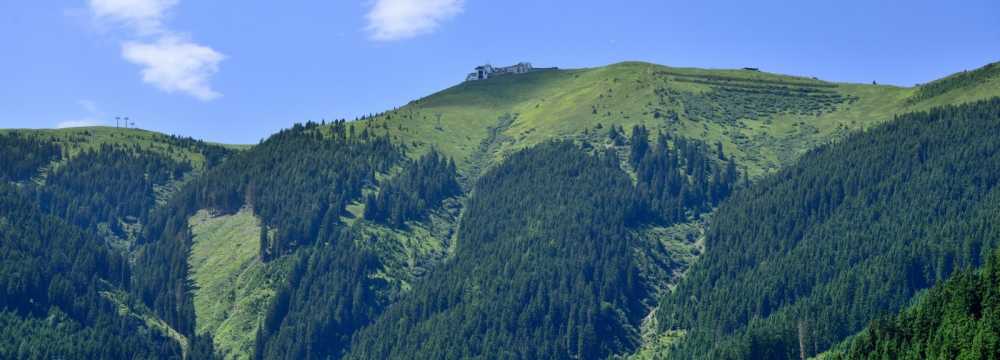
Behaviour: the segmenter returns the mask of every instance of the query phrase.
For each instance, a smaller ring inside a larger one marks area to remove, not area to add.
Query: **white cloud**
[[[166,31],[163,25],[163,21],[166,16],[167,11],[178,4],[179,0],[89,0],[89,5],[96,18],[126,25],[131,27],[139,33],[145,35],[161,33]]]
[[[218,64],[225,59],[224,55],[208,47],[172,36],[163,36],[155,42],[148,43],[136,42],[126,42],[122,47],[122,55],[127,61],[143,66],[142,74],[144,82],[151,84],[169,93],[180,92],[188,94],[204,101],[214,100],[222,95],[212,89],[208,81],[211,76],[218,71]]]
[[[100,126],[104,124],[100,121],[92,119],[82,119],[80,120],[76,120],[64,121],[57,124],[56,128],[62,129],[64,128],[85,127]]]
[[[104,113],[100,109],[98,105],[95,101],[85,99],[77,100],[77,103],[88,115],[78,119],[59,122],[56,126],[57,128],[89,127],[94,126],[101,126],[106,124],[106,122],[98,119],[104,117]]]
[[[367,28],[371,35],[372,39],[379,41],[390,41],[406,39],[433,32],[439,27],[441,23],[461,13],[463,9],[464,0],[375,0],[373,7],[367,15],[368,24]]]
[[[209,47],[184,39],[163,23],[169,11],[178,4],[180,0],[88,0],[90,10],[97,21],[117,25],[124,25],[124,29],[133,40],[122,43],[122,55],[125,60],[143,67],[142,72],[143,81],[169,93],[181,92],[205,101],[217,99],[221,94],[213,90],[209,83],[209,78],[218,71],[219,63],[225,59],[224,55]]]

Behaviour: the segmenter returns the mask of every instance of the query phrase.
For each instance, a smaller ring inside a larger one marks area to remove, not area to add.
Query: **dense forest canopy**
[[[101,293],[126,288],[131,275],[126,259],[95,234],[74,226],[59,218],[48,214],[15,187],[0,183],[0,336],[0,358],[22,359],[78,358],[130,359],[134,356],[145,358],[180,358],[181,350],[177,343],[158,334],[140,331],[141,322],[120,315],[117,307]]]
[[[981,271],[965,270],[954,275],[947,281],[932,288],[916,305],[893,317],[879,317],[870,324],[866,330],[824,355],[824,359],[995,359],[1000,358],[1000,252],[988,259],[985,267]],[[994,222],[1000,221],[1000,217],[995,217]]]
[[[649,145],[649,131],[644,127],[638,126],[633,128],[630,140],[630,161],[636,172],[638,196],[647,208],[646,214],[651,220],[666,224],[678,223],[711,211],[741,185],[741,174],[737,171],[734,159],[727,159],[721,148],[717,152],[717,159],[710,156],[709,146],[701,141],[677,137],[671,139],[669,135],[662,133],[658,134],[655,145]]]
[[[44,186],[37,188],[36,197],[42,207],[82,228],[96,232],[99,224],[106,224],[112,234],[123,238],[128,236],[123,229],[123,224],[146,223],[148,215],[156,204],[156,188],[181,179],[193,169],[190,163],[177,161],[159,154],[132,147],[103,145],[95,150],[86,150],[50,172],[45,179]]]
[[[461,193],[454,163],[433,151],[403,166],[398,174],[377,182],[375,172],[385,172],[400,159],[386,139],[366,134],[368,129],[356,136],[350,134],[353,127],[338,123],[327,133],[312,123],[282,132],[190,184],[152,221],[147,230],[148,239],[155,239],[138,259],[141,269],[137,295],[175,327],[187,330],[191,328],[190,283],[182,276],[191,236],[182,222],[197,209],[210,208],[230,213],[243,206],[252,206],[265,222],[260,258],[268,259],[290,253],[294,248],[317,245],[298,255],[292,277],[280,289],[258,336],[257,353],[261,356],[338,356],[346,350],[352,333],[375,319],[387,300],[378,292],[384,285],[369,278],[380,266],[360,243],[378,238],[360,239],[340,222],[346,205],[360,197],[362,188],[375,185],[379,189],[366,199],[365,218],[398,226],[408,220],[417,220],[444,199]],[[620,191],[628,198],[621,210],[628,212],[608,219],[619,228],[651,222],[670,224],[711,209],[731,192],[740,178],[731,162],[725,164],[708,156],[708,145],[682,138],[670,139],[661,135],[654,146],[649,145],[650,133],[639,126],[627,142],[640,176],[638,188],[625,181]],[[626,330],[620,330],[622,338],[602,352],[618,353],[634,348],[636,319],[645,311],[638,303],[649,298],[645,295],[633,298]],[[595,314],[578,313],[579,321],[596,321]],[[615,160],[613,169],[621,176],[625,174]],[[604,154],[600,158],[608,161],[618,155]],[[594,346],[589,338],[578,346]],[[653,199],[639,200],[642,196],[654,193]],[[635,273],[635,269],[623,268],[614,270]],[[180,287],[181,291],[163,291],[170,287]],[[663,190],[657,190],[659,184],[671,184]],[[342,294],[337,296],[320,296],[325,293]],[[588,165],[577,164],[583,172]]]
[[[446,159],[436,151],[432,150],[415,161],[407,165],[400,174],[390,181],[381,184],[378,193],[366,195],[364,218],[370,220],[388,223],[398,227],[403,225],[405,221],[425,218],[427,210],[435,208],[446,198],[461,194],[462,190],[457,180],[458,174],[454,161]]]
[[[166,320],[178,328],[193,331],[192,285],[187,278],[187,265],[192,239],[186,220],[200,209],[212,209],[225,213],[234,213],[242,207],[250,207],[262,220],[260,259],[270,261],[283,256],[294,256],[293,271],[279,289],[258,332],[257,356],[294,358],[335,356],[342,353],[353,332],[373,319],[386,299],[380,290],[386,285],[370,278],[381,266],[368,249],[356,243],[362,241],[341,219],[354,216],[346,211],[347,205],[363,200],[363,189],[376,187],[395,198],[391,205],[406,208],[399,215],[410,219],[458,192],[454,163],[433,152],[403,165],[401,173],[379,183],[376,174],[388,174],[393,167],[405,160],[402,149],[365,128],[356,132],[354,125],[337,122],[328,127],[308,123],[280,132],[252,149],[241,153],[185,186],[161,211],[156,212],[145,233],[148,244],[137,260],[137,295]]]
[[[312,244],[320,233],[337,233],[345,205],[360,196],[363,187],[373,182],[375,171],[383,171],[400,158],[399,151],[384,138],[369,136],[367,132],[354,136],[352,127],[340,122],[329,133],[323,132],[317,123],[300,124],[278,133],[253,149],[236,154],[232,158],[189,183],[165,206],[154,212],[142,238],[149,244],[137,256],[137,295],[166,321],[186,333],[194,331],[194,315],[187,261],[193,237],[186,221],[200,209],[213,209],[226,213],[234,213],[245,205],[250,207],[262,218],[265,229],[276,229],[276,235],[261,243],[260,256],[264,260],[290,253],[295,248]]]
[[[709,210],[736,186],[739,176],[731,165],[725,177],[722,163],[708,156],[708,148],[704,143],[660,135],[655,145],[650,147],[650,133],[643,127],[635,127],[627,140],[622,129],[609,128],[609,138],[627,150],[631,165],[621,164],[616,150],[599,150],[593,154],[570,142],[549,142],[517,153],[481,177],[475,184],[459,229],[457,247],[453,259],[418,284],[416,290],[388,308],[386,314],[356,336],[348,358],[459,358],[496,356],[518,358],[600,358],[629,352],[637,348],[639,320],[646,314],[652,286],[642,280],[634,252],[639,246],[634,230],[646,224],[673,224]],[[637,186],[622,167],[637,167]],[[457,336],[468,341],[449,341]]]
[[[477,182],[461,225],[458,246],[453,260],[429,276],[414,292],[390,307],[379,320],[356,337],[349,358],[408,358],[449,359],[495,356],[517,358],[602,358],[634,348],[638,339],[636,329],[644,310],[639,301],[647,290],[639,280],[637,270],[630,257],[632,244],[625,222],[636,217],[637,203],[629,177],[621,170],[613,152],[590,156],[571,143],[549,143],[515,154],[502,165],[488,172]]]
[[[340,358],[347,349],[352,335],[359,329],[373,321],[383,310],[388,300],[382,291],[387,287],[385,280],[373,277],[381,266],[373,253],[356,243],[358,236],[345,230],[340,233],[324,233],[320,235],[319,244],[300,253],[286,283],[279,290],[258,331],[254,351],[255,357],[261,359],[307,359]]]
[[[959,106],[950,106],[903,116],[894,121],[806,154],[798,164],[759,182],[719,208],[707,236],[707,252],[681,284],[663,300],[658,315],[662,329],[690,330],[690,334],[674,354],[687,358],[798,358],[801,351],[810,356],[859,331],[880,313],[901,309],[914,294],[960,270],[979,266],[1000,239],[994,216],[1000,211],[1000,119],[1000,98]]]
[[[61,159],[62,155],[61,147],[51,142],[44,141],[15,132],[0,135],[0,181],[25,181],[38,174],[40,169],[54,161]]]
[[[258,332],[254,355],[259,358],[339,358],[347,351],[354,333],[377,318],[389,301],[388,283],[376,275],[383,267],[373,250],[383,240],[376,236],[363,237],[356,229],[347,227],[340,221],[344,204],[334,204],[320,223],[313,246],[298,254],[294,268],[288,280],[279,290]],[[367,178],[366,187],[377,186],[378,190],[365,197],[364,219],[403,228],[405,221],[424,219],[428,211],[439,206],[444,199],[462,194],[454,162],[433,150],[418,158],[404,163],[399,173],[377,182],[374,177]],[[384,142],[384,138],[373,137],[367,141]],[[361,132],[362,139],[367,137],[367,128]],[[383,166],[377,168],[381,173],[389,169]],[[341,171],[335,174],[342,176],[351,172]]]
[[[197,356],[212,353],[211,344],[191,335],[180,341],[150,327],[141,317],[139,308],[127,294],[132,289],[134,277],[127,250],[134,239],[127,227],[140,228],[155,207],[158,193],[168,193],[165,184],[178,181],[193,170],[190,163],[137,145],[100,144],[77,151],[71,155],[51,137],[14,133],[0,135],[5,176],[0,183],[0,254],[3,258],[0,274],[0,331],[8,341],[0,342],[0,358],[180,358],[185,355]],[[168,138],[165,146],[182,144],[186,149],[204,149],[203,157],[217,162],[230,151],[180,138]]]

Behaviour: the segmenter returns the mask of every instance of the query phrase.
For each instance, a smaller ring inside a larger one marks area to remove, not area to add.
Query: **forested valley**
[[[634,350],[638,344],[638,323],[647,314],[652,287],[641,278],[633,253],[640,244],[631,230],[649,223],[670,224],[707,209],[727,195],[740,179],[731,163],[725,167],[707,156],[707,145],[679,138],[671,142],[661,133],[650,147],[648,129],[635,127],[628,148],[639,174],[637,187],[622,168],[616,152],[602,149],[593,154],[570,142],[551,142],[514,154],[501,165],[483,175],[475,185],[460,227],[459,243],[452,260],[425,279],[416,290],[388,308],[386,314],[356,336],[348,358],[404,358],[453,359],[497,356],[503,358],[578,358],[597,359]],[[610,134],[620,134],[622,130],[611,130]],[[467,340],[460,342],[451,341],[456,337]]]

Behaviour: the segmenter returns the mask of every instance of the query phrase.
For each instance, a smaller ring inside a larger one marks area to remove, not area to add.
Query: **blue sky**
[[[908,86],[1000,60],[1000,1],[849,0],[835,1],[690,1],[394,0],[206,1],[184,0],[67,0],[21,1],[0,1],[0,127],[46,128],[73,125],[114,123],[114,116],[129,116],[142,128],[227,143],[254,143],[279,129],[307,120],[346,118],[385,110],[458,83],[471,68],[481,63],[508,64],[527,60],[538,66],[593,67],[630,59],[676,66],[723,68],[754,66],[773,72],[813,76],[836,81],[889,83]]]

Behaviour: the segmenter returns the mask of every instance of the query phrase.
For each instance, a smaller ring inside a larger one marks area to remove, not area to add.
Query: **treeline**
[[[331,206],[319,224],[311,245],[295,253],[295,265],[285,284],[280,287],[258,331],[254,351],[255,358],[266,359],[339,358],[347,351],[352,336],[361,328],[371,323],[383,310],[388,301],[386,281],[376,276],[383,266],[367,246],[378,238],[362,238],[340,222],[346,202],[340,202]],[[442,200],[461,191],[456,182],[455,164],[434,151],[406,164],[400,174],[380,183],[380,196],[369,198],[366,213],[368,219],[400,226],[403,221],[421,218],[429,208],[439,205]],[[394,164],[402,161],[398,148],[389,144],[387,138],[370,135],[366,126],[356,137],[352,132],[353,127],[344,127],[342,123],[335,123],[331,132],[338,137],[347,129],[345,140],[357,146],[378,146],[354,151],[339,148],[340,156],[353,156],[368,168],[359,167],[354,171],[365,171],[363,181],[350,196],[360,196],[361,187],[375,185],[374,171],[385,172]],[[340,166],[338,176],[351,176],[351,169]],[[298,146],[296,151],[317,151],[316,147],[308,148]],[[382,208],[390,214],[385,218],[376,218],[383,213]]]
[[[11,132],[4,134],[0,134],[0,181],[25,181],[38,174],[39,169],[62,158],[62,148],[54,143],[29,136],[25,136],[17,132]]]
[[[349,346],[352,335],[359,329],[368,324],[382,312],[387,299],[379,293],[387,287],[385,280],[372,276],[382,268],[375,255],[356,244],[356,236],[345,230],[338,232],[325,232],[320,235],[319,245],[301,251],[286,284],[280,287],[257,334],[254,353],[256,359],[315,359],[340,358]]]
[[[688,336],[671,354],[683,358],[796,358],[815,355],[857,332],[882,313],[897,311],[920,291],[962,269],[978,267],[1000,240],[996,216],[1000,211],[1000,136],[1000,98],[901,116],[884,125],[808,153],[797,164],[759,182],[722,205],[716,213],[706,239],[707,252],[672,293],[663,298],[657,316],[662,330],[688,330]]]
[[[101,292],[127,287],[130,277],[128,262],[102,239],[43,211],[27,196],[8,184],[0,184],[0,358],[21,359],[80,358],[122,359],[143,358],[181,358],[181,350],[177,343],[154,332],[140,330],[145,324],[119,314],[117,305],[102,297]]]
[[[881,317],[872,322],[866,330],[826,356],[826,359],[1000,359],[1000,252],[991,257],[981,272],[968,270],[960,272],[947,281],[932,288],[917,305],[894,317]],[[999,216],[993,221],[1000,221]]]
[[[208,169],[212,168],[224,162],[234,151],[226,147],[197,140],[191,137],[185,137],[174,135],[165,136],[165,141],[168,145],[168,151],[173,152],[181,151],[179,149],[187,149],[192,152],[201,154],[204,159],[203,169]]]
[[[94,150],[86,150],[52,171],[46,178],[44,185],[35,189],[35,197],[41,207],[75,225],[94,233],[98,233],[98,225],[105,225],[115,235],[123,238],[127,236],[122,227],[123,223],[141,224],[146,222],[150,211],[156,206],[155,187],[164,185],[173,180],[179,180],[193,168],[189,162],[181,162],[157,153],[143,150],[137,146],[118,146],[105,144]]]
[[[379,193],[366,195],[364,219],[386,223],[398,227],[402,226],[405,221],[423,219],[428,210],[437,207],[446,198],[460,194],[462,190],[457,180],[458,175],[454,161],[446,159],[436,151],[432,150],[417,160],[406,165],[402,172],[391,180],[380,185]]]
[[[637,173],[637,177],[639,198],[646,203],[648,220],[669,223],[677,223],[711,210],[741,185],[741,177],[732,158],[727,159],[720,146],[716,158],[712,157],[708,146],[704,142],[677,136],[672,138],[667,134],[659,133],[653,146],[649,144],[649,131],[643,126],[637,126],[633,128],[630,140],[630,160]],[[673,146],[668,145],[672,139]]]
[[[378,320],[355,335],[347,358],[373,359],[546,358],[553,359],[599,359],[634,349],[639,341],[637,328],[646,308],[640,301],[649,295],[631,255],[635,244],[626,224],[638,218],[639,204],[630,178],[621,170],[616,153],[609,151],[592,156],[571,143],[553,141],[517,153],[479,179],[462,220],[455,256],[414,287],[412,292],[388,308]]]
[[[253,149],[241,153],[194,182],[177,202],[185,208],[183,212],[190,215],[202,208],[211,208],[233,214],[245,205],[251,206],[256,214],[261,217],[266,228],[276,230],[276,235],[269,239],[260,257],[268,259],[286,254],[298,247],[312,244],[321,230],[321,224],[336,226],[347,205],[361,197],[363,187],[376,184],[375,172],[385,172],[402,159],[401,150],[385,137],[371,135],[366,129],[354,135],[354,126],[339,121],[326,128],[311,122],[281,131]]]
[[[339,222],[345,202],[330,210],[320,224],[314,245],[296,253],[296,264],[286,283],[280,288],[258,332],[254,353],[256,358],[269,359],[341,358],[347,350],[353,335],[380,315],[388,301],[388,283],[375,275],[384,267],[367,247],[378,238],[363,238]],[[456,181],[457,174],[454,162],[446,159],[434,150],[420,158],[404,165],[400,174],[379,183],[380,190],[377,196],[366,197],[365,218],[401,227],[405,221],[422,219],[429,209],[440,205],[442,200],[462,192]],[[399,153],[368,154],[360,151],[354,155],[370,160],[385,161],[376,167],[379,172],[387,171],[389,166],[402,160]],[[359,136],[366,141],[388,141],[384,138],[369,135],[368,128],[364,128]],[[360,185],[376,185],[373,176]]]
[[[938,96],[955,89],[979,85],[1000,77],[1000,63],[991,63],[972,71],[966,71],[938,80],[919,86],[913,95],[907,99],[907,103],[912,104]]]

